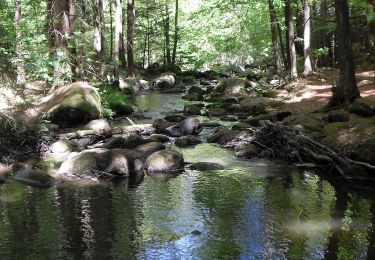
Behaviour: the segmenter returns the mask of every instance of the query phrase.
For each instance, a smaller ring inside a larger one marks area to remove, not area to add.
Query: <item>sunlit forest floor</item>
[[[289,97],[291,98],[287,101],[286,108],[295,114],[311,113],[325,106],[332,95],[332,87],[338,80],[339,74],[338,70],[333,70],[332,69],[323,71],[320,73],[315,73],[307,78],[301,78],[294,82],[290,83],[290,87],[294,89]],[[375,100],[375,71],[359,71],[356,73],[357,83],[362,97],[364,97]]]

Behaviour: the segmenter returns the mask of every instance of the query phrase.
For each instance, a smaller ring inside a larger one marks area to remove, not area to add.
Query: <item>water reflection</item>
[[[125,182],[98,186],[78,187],[58,187],[48,190],[41,190],[27,187],[14,183],[0,186],[0,259],[24,259],[27,255],[32,259],[84,259],[226,259],[324,259],[365,259],[374,255],[374,204],[372,200],[355,194],[338,191],[328,183],[315,175],[304,174],[280,166],[278,172],[261,177],[260,169],[267,173],[267,167],[251,167],[240,161],[238,168],[214,172],[187,172],[167,181],[146,177],[138,187]]]

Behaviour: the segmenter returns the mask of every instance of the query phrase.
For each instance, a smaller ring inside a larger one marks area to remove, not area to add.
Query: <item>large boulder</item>
[[[253,138],[252,134],[247,131],[233,130],[232,130],[225,128],[221,128],[223,129],[218,129],[218,131],[214,133],[214,134],[207,138],[207,142],[210,143],[216,143],[222,146],[227,147],[235,147],[242,144],[247,142]]]
[[[174,74],[169,73],[165,73],[154,79],[153,84],[154,88],[159,89],[170,89],[174,87],[176,83],[176,78]]]
[[[218,84],[214,91],[216,93],[230,95],[242,94],[243,93],[245,89],[251,87],[251,85],[249,81],[243,79],[239,79],[229,78],[230,79],[225,79]]]
[[[119,176],[124,177],[133,175],[142,168],[142,156],[135,151],[124,149],[113,149],[109,150],[104,148],[99,148],[82,151],[84,152],[71,154],[65,162],[61,166],[58,173],[63,175],[70,176],[72,175],[79,178],[96,178],[112,176]]]
[[[184,161],[183,156],[179,153],[173,150],[162,150],[154,153],[150,155],[147,159],[145,164],[146,168],[149,173],[155,173],[164,172],[162,173],[175,172],[181,170],[184,168]]]
[[[189,117],[181,122],[170,127],[166,129],[167,132],[170,136],[177,137],[188,135],[197,135],[202,131],[202,127],[199,120],[195,118]]]
[[[41,171],[34,170],[25,168],[17,172],[16,173],[14,177],[13,177],[15,181],[23,184],[35,187],[42,188],[49,188],[55,185],[55,179],[49,175]]]
[[[43,115],[48,118],[53,122],[59,125],[68,126],[72,126],[89,122],[91,120],[100,118],[102,115],[102,109],[100,96],[97,90],[86,82],[76,82],[69,85],[59,87],[47,96],[42,99],[40,103],[29,109],[26,113],[24,119],[28,120],[32,119],[39,118]]]
[[[235,147],[235,155],[238,157],[242,157],[251,158],[257,156],[259,152],[257,147],[253,144],[244,144],[246,145],[242,145]]]
[[[202,142],[199,137],[189,135],[188,136],[184,136],[180,137],[175,140],[175,145],[178,147],[182,148],[191,146],[196,145],[202,143]]]

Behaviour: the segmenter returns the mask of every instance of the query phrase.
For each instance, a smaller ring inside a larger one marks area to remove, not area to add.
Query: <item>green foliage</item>
[[[112,118],[119,115],[125,115],[129,114],[133,112],[133,106],[129,100],[129,98],[128,94],[123,92],[124,91],[117,90],[110,86],[105,85],[99,88],[99,92],[102,98],[103,114],[104,118]]]

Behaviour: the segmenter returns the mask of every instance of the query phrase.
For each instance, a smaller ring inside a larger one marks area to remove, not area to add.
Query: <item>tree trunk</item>
[[[110,18],[110,55],[108,56],[113,57],[113,45],[114,47],[113,38],[113,33],[114,35],[113,30],[113,7],[112,0],[109,0],[109,4]]]
[[[345,105],[353,101],[360,96],[359,90],[358,90],[355,77],[355,70],[353,57],[351,43],[350,33],[349,14],[349,10],[347,0],[335,0],[335,11],[337,24],[336,28],[337,42],[337,50],[338,62],[340,71],[340,75],[338,85],[333,92],[334,92],[329,104],[329,106],[333,107]]]
[[[17,76],[16,81],[17,85],[22,86],[24,85],[26,80],[25,70],[24,49],[23,51],[22,34],[21,22],[22,18],[21,5],[21,0],[16,0],[15,3],[15,19],[16,39],[16,51],[18,56],[17,67]]]
[[[375,20],[372,20],[368,25],[368,40],[370,47],[371,52],[370,53],[370,62],[372,62],[374,72],[375,70]],[[368,12],[373,14],[375,11],[375,0],[367,0],[368,2]]]
[[[115,82],[119,82],[119,68],[120,58],[119,60],[120,54],[121,43],[122,25],[122,0],[115,0],[115,12],[114,16],[115,23],[114,44],[113,57],[114,67],[113,71]]]
[[[125,69],[126,68],[127,68],[126,56],[126,52],[125,41],[123,32],[123,30],[121,34],[120,51],[120,57],[121,67]],[[125,19],[122,19],[122,27],[124,31],[125,25]],[[125,11],[123,8],[123,13],[125,13]]]
[[[165,29],[164,27],[165,32],[165,36],[166,54],[166,64],[170,64],[171,62],[171,57],[170,40],[170,18],[169,13],[168,4],[166,1],[165,6],[165,16],[166,14],[165,23]]]
[[[311,14],[311,5],[310,0],[304,0],[304,70],[303,75],[306,76],[310,75],[313,71],[311,61],[311,18],[310,20]]]
[[[65,35],[71,36],[74,29],[75,9],[75,0],[59,0],[61,1],[47,0],[50,2],[46,5],[52,7],[50,18],[52,19],[50,31],[51,42],[54,49],[55,54],[59,61],[54,63],[54,81],[53,85],[58,86],[66,83],[67,80],[71,79],[72,70],[70,58],[70,52],[68,48],[68,40]]]
[[[176,0],[175,5],[176,5],[175,10],[175,28],[174,41],[172,57],[172,64],[176,64],[176,54],[177,50],[178,36],[178,29],[179,31],[178,24],[178,18],[179,10],[178,12],[179,7],[179,3],[178,0]]]
[[[298,76],[297,71],[297,62],[296,51],[294,35],[293,11],[293,9],[291,5],[292,1],[293,0],[285,0],[285,16],[287,27],[287,39],[289,52],[290,68],[290,74],[291,78],[295,78]]]
[[[127,44],[128,74],[129,77],[134,77],[135,75],[134,52],[133,54],[134,43],[135,25],[135,9],[134,0],[128,0],[127,11]]]
[[[271,26],[271,30],[272,42],[274,53],[274,57],[275,67],[279,75],[282,73],[282,67],[281,50],[280,43],[278,35],[278,23],[276,13],[274,7],[273,0],[268,0],[269,5],[269,9]]]
[[[100,54],[102,45],[101,43],[100,26],[99,6],[99,3],[96,1],[98,0],[93,0],[93,4],[92,2],[93,8],[93,45],[94,49],[98,55]]]
[[[99,13],[100,23],[99,27],[100,33],[100,42],[101,44],[99,56],[100,62],[100,74],[101,76],[105,75],[106,69],[105,57],[106,55],[106,32],[104,10],[104,5],[103,0],[99,0]]]

